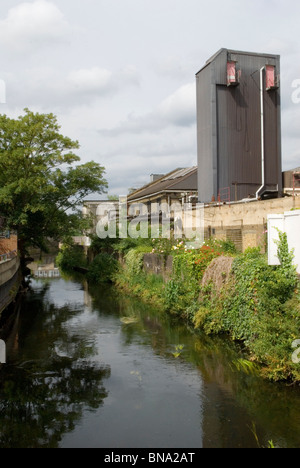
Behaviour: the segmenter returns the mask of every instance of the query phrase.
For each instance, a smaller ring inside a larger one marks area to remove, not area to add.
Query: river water
[[[243,356],[241,348],[225,338],[209,338],[194,332],[186,325],[135,299],[129,298],[112,288],[90,288],[84,283],[60,278],[48,280],[32,280],[32,288],[23,301],[16,329],[7,346],[8,362],[0,369],[0,448],[32,447],[85,448],[246,448],[268,447],[270,440],[277,447],[300,448],[300,389],[266,382],[255,375],[247,373],[236,364]]]

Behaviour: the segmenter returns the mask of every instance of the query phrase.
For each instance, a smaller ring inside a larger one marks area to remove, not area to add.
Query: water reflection
[[[47,254],[40,255],[42,254],[35,252],[32,257],[34,262],[28,264],[28,268],[33,276],[37,278],[58,278],[61,276],[60,271],[56,264],[56,257],[58,252]]]
[[[70,303],[59,308],[49,297],[49,286],[47,284],[29,295],[24,303],[17,338],[14,342],[14,348],[9,351],[9,361],[0,374],[0,447],[57,447],[64,433],[72,431],[81,418],[84,410],[95,411],[107,396],[103,381],[109,377],[111,369],[92,360],[95,351],[93,341],[81,334],[77,334],[65,325],[80,313],[81,309],[72,307]]]
[[[197,408],[201,407],[201,417],[198,422],[201,426],[203,447],[212,448],[248,447],[253,448],[268,447],[270,440],[278,447],[287,448],[300,448],[300,424],[299,387],[290,387],[284,384],[276,384],[263,380],[256,375],[237,368],[236,361],[244,357],[243,349],[225,337],[208,337],[202,334],[196,334],[185,324],[167,315],[160,314],[151,307],[147,307],[138,300],[122,296],[120,301],[116,300],[115,293],[107,295],[90,287],[90,292],[93,299],[94,309],[116,314],[116,304],[118,304],[117,314],[119,318],[127,317],[134,320],[121,320],[122,346],[131,350],[134,346],[138,346],[142,353],[142,348],[149,347],[156,356],[176,367],[185,379],[191,379],[195,369],[199,372],[198,395],[199,403]],[[180,350],[178,358],[174,351]],[[109,306],[113,301],[114,307]],[[146,363],[144,368],[148,370]]]
[[[24,301],[17,332],[8,351],[8,364],[0,373],[0,447],[105,447],[198,448],[203,447],[218,448],[267,446],[270,439],[276,446],[300,448],[300,426],[299,389],[266,382],[255,375],[245,373],[233,364],[243,356],[243,350],[226,338],[215,337],[211,338],[195,333],[185,324],[142,303],[119,293],[113,288],[88,287],[87,283],[60,280],[33,281],[34,289]]]

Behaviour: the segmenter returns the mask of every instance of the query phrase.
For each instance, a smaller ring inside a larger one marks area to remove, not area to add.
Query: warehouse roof
[[[173,171],[155,181],[150,183],[143,187],[135,191],[128,196],[128,201],[133,201],[138,200],[162,193],[187,192],[197,192],[197,174],[198,168],[196,166],[189,168],[180,168]]]

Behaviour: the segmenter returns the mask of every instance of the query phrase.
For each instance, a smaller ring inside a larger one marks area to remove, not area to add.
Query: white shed
[[[279,231],[286,232],[288,241],[289,249],[290,250],[294,249],[294,262],[297,267],[297,271],[300,275],[300,211],[293,211],[287,212],[281,215],[272,214],[268,216],[268,257],[269,265],[279,265],[280,263],[277,254],[278,247],[275,241],[279,239],[278,229]]]

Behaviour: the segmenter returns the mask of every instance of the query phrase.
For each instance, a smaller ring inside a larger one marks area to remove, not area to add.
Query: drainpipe
[[[263,75],[265,68],[265,66],[260,69],[260,96],[261,118],[261,165],[262,181],[262,185],[258,190],[256,193],[256,199],[259,199],[260,193],[265,187],[265,149],[264,128],[264,84]]]

